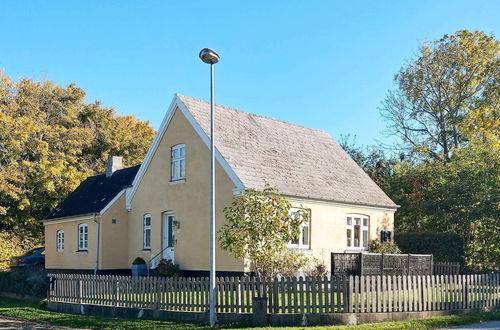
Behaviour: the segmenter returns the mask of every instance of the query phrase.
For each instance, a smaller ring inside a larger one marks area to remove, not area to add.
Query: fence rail
[[[251,313],[253,297],[266,295],[268,299],[268,312],[276,314],[298,313],[391,312],[428,311],[473,308],[486,308],[500,305],[500,274],[488,274],[484,275],[423,275],[401,276],[298,277],[262,280],[254,277],[221,277],[216,280],[217,296],[217,312],[236,313]],[[52,274],[48,301],[175,311],[205,312],[209,307],[209,278],[185,278],[133,277],[96,275]]]

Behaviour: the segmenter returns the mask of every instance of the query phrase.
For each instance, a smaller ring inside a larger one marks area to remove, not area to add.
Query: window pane
[[[363,218],[363,226],[367,227],[368,225],[368,218]]]
[[[355,225],[360,225],[361,224],[360,221],[362,219],[358,218],[355,218]]]
[[[347,229],[347,245],[348,247],[352,246],[352,240],[351,242],[352,236],[352,231],[351,229]]]
[[[368,232],[367,230],[363,230],[363,247],[368,247]]]
[[[184,177],[185,175],[185,162],[184,160],[180,160],[179,165],[180,163],[180,177]]]
[[[179,149],[175,148],[177,149],[173,149],[173,153],[172,157],[175,159],[179,157]]]
[[[298,245],[299,243],[299,237],[294,238],[291,242],[291,244]]]
[[[357,224],[354,228],[354,247],[359,247],[360,245],[360,228]]]
[[[351,217],[347,217],[347,225],[352,225],[352,218]]]
[[[151,231],[150,229],[146,229],[145,232],[145,242],[144,246],[146,247],[150,247],[151,235]]]
[[[304,226],[302,229],[302,245],[309,245],[309,228],[308,226]]]
[[[185,156],[185,147],[181,147],[180,150],[180,156],[183,157]]]

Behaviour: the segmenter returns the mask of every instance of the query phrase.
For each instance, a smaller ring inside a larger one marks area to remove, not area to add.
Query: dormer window
[[[173,146],[171,150],[171,181],[181,180],[185,179],[185,144],[178,144],[180,145]]]

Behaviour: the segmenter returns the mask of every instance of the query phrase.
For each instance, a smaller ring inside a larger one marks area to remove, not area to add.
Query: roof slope
[[[135,166],[115,171],[111,177],[108,177],[104,174],[88,177],[70,194],[56,207],[49,213],[45,220],[57,218],[74,216],[100,212],[125,186],[131,185],[136,174],[140,167],[140,165]]]
[[[286,195],[300,197],[356,204],[395,207],[396,205],[382,190],[350,157],[333,139],[327,132],[309,128],[217,105],[215,117],[215,146],[247,188],[262,189],[266,183],[276,186]],[[176,94],[208,136],[210,131],[210,103]]]

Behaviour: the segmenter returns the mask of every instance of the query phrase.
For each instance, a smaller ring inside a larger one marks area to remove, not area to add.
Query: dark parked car
[[[17,265],[19,267],[37,267],[44,268],[45,264],[45,248],[37,248],[30,251],[23,256],[19,257]]]

